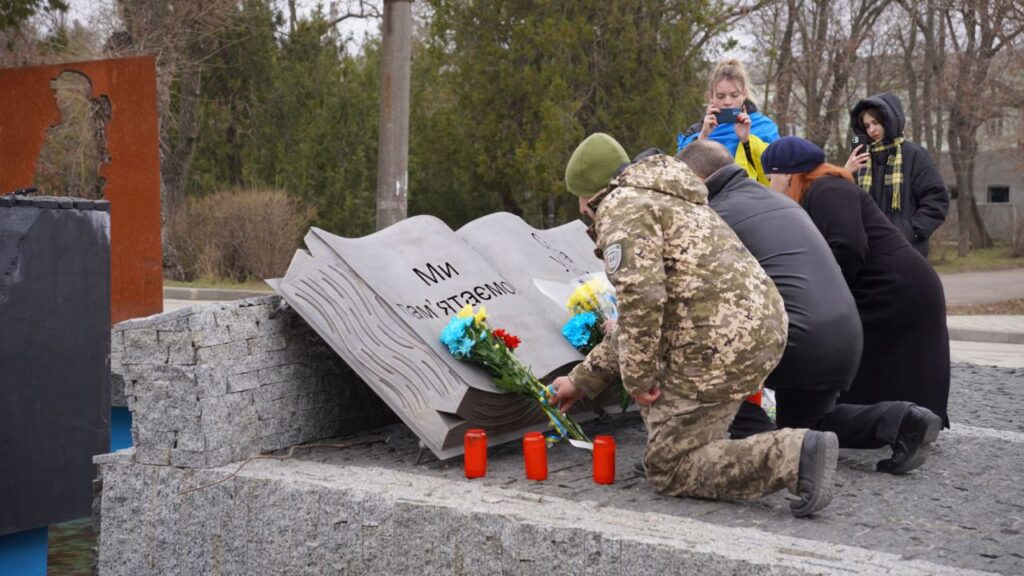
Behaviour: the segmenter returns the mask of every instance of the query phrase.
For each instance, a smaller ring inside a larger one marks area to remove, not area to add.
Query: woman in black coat
[[[863,329],[863,353],[856,377],[849,390],[840,396],[839,402],[865,404],[893,400],[904,400],[923,406],[940,416],[945,427],[950,426],[947,411],[950,376],[949,345],[943,288],[937,275],[921,254],[914,249],[871,200],[855,183],[847,170],[826,163],[823,151],[808,141],[795,137],[784,137],[769,146],[761,160],[774,190],[785,194],[801,204],[828,243],[856,302]]]
[[[922,255],[928,256],[929,236],[945,221],[949,204],[949,194],[937,168],[926,151],[919,146],[904,139],[905,117],[900,99],[891,93],[883,93],[861,100],[850,111],[850,126],[853,133],[862,141],[866,140],[871,143],[857,146],[846,163],[846,168],[856,179],[859,185],[867,192],[889,220]]]

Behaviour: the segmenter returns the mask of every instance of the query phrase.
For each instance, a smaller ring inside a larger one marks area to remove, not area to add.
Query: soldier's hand
[[[656,385],[645,392],[635,393],[632,396],[637,404],[643,406],[651,406],[661,395],[661,389]]]
[[[568,376],[562,376],[557,378],[551,383],[555,391],[554,396],[550,399],[550,403],[564,413],[568,411],[577,400],[583,395],[582,392],[578,391]]]
[[[614,329],[616,325],[617,321],[613,319],[606,319],[603,325],[603,333],[606,335],[610,334]]]

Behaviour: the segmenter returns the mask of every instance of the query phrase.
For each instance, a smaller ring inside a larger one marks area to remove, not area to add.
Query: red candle
[[[762,397],[762,393],[763,392],[759,391],[745,399],[746,401],[757,406],[761,406]]]
[[[547,453],[547,447],[545,437],[539,432],[527,432],[523,439],[523,449],[526,472],[526,476],[528,480],[542,481],[546,479],[548,474]]]
[[[594,440],[593,451],[593,478],[595,483],[602,484],[613,484],[615,476],[615,440],[610,436],[596,436]]]
[[[487,439],[486,432],[482,429],[468,429],[464,436],[464,469],[466,478],[475,478],[486,476],[487,458]]]

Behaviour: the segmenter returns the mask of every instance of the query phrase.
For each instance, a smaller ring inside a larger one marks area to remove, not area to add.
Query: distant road
[[[1024,268],[985,272],[972,272],[940,275],[944,288],[947,305],[984,304],[1016,299],[1024,299]]]

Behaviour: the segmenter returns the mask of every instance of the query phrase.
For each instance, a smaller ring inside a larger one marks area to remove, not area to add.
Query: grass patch
[[[955,246],[934,247],[928,259],[938,273],[947,274],[967,272],[1000,270],[1024,267],[1024,258],[1011,256],[1011,246],[1007,244],[998,244],[990,248],[972,250],[963,258],[957,257]]]
[[[1024,299],[1015,299],[1001,302],[980,304],[953,305],[947,307],[947,315],[1024,315]]]
[[[193,281],[179,281],[164,279],[163,284],[166,287],[197,288],[201,288],[227,290],[246,290],[272,292],[271,288],[261,280],[252,280],[244,282],[235,282],[227,280],[213,279],[204,279],[206,278]]]

